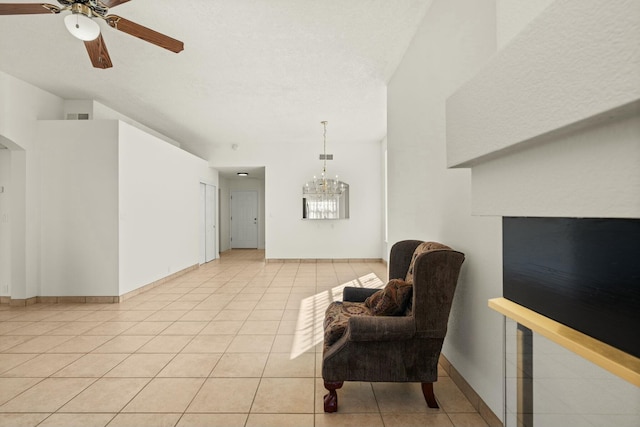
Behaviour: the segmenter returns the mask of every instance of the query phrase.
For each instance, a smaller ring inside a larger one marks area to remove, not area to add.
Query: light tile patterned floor
[[[321,398],[325,393],[321,377],[321,321],[325,305],[340,296],[342,285],[377,287],[387,279],[384,265],[375,263],[264,263],[264,251],[237,250],[224,253],[222,258],[120,304],[38,304],[21,309],[0,305],[0,426],[300,426],[486,426],[484,421],[445,373],[434,386],[441,410],[427,408],[418,384],[346,383],[339,393],[339,413],[325,415]]]

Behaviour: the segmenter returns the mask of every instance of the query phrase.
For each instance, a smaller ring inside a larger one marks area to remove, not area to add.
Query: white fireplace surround
[[[640,8],[635,0],[597,1],[555,1],[491,59],[479,73],[447,99],[447,162],[449,167],[472,168],[472,208],[475,215],[524,216],[640,217],[640,50],[637,45],[640,38]]]

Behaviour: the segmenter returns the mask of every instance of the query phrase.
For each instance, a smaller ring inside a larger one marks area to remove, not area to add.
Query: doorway
[[[216,230],[217,218],[217,214],[216,201],[217,191],[215,186],[203,183],[200,183],[200,203],[201,207],[200,212],[200,264],[204,264],[217,258]]]
[[[231,248],[258,248],[258,191],[231,191],[230,217],[231,223]]]
[[[10,220],[11,205],[10,198],[12,163],[12,152],[1,143],[2,137],[0,134],[0,297],[11,297],[10,287],[11,279],[12,232]]]

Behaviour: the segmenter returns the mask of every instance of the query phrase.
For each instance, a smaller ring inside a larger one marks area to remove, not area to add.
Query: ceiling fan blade
[[[171,51],[177,53],[184,49],[184,44],[182,42],[138,24],[116,15],[109,15],[105,17],[106,22],[112,27],[116,29]]]
[[[95,68],[105,69],[113,66],[107,49],[102,36],[101,33],[95,40],[89,41],[85,41],[84,43],[92,63]]]
[[[109,8],[112,8],[124,3],[125,3],[131,0],[100,0],[101,2],[102,3]]]
[[[60,13],[61,9],[54,5],[42,3],[5,3],[0,5],[0,15],[12,15],[33,14],[37,14]]]

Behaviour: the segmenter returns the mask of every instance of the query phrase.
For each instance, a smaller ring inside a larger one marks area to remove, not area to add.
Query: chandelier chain
[[[322,123],[324,127],[323,136],[324,141],[323,150],[324,154],[323,159],[323,180],[326,179],[326,164],[327,160],[326,143],[327,125],[328,121],[323,121],[320,123]]]

